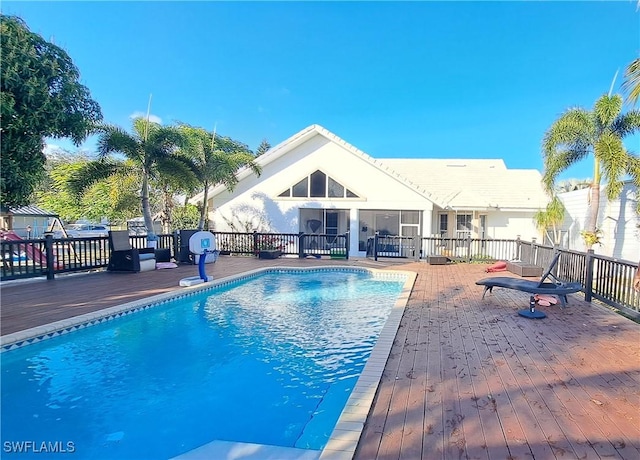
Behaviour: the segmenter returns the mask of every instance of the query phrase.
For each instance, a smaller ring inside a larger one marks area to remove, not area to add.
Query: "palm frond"
[[[635,58],[625,70],[625,79],[622,85],[623,92],[627,93],[628,99],[631,104],[636,104],[640,96],[640,58]]]
[[[191,163],[186,158],[178,156],[171,156],[159,162],[156,167],[159,174],[163,181],[169,183],[173,188],[184,190],[195,190],[200,182],[199,178],[194,174]]]
[[[146,117],[137,117],[133,119],[132,124],[133,129],[137,136],[141,141],[145,141],[150,133],[152,131],[162,126],[157,123],[151,121],[147,121]]]
[[[140,162],[140,155],[139,140],[119,127],[110,125],[106,125],[101,128],[101,133],[98,140],[98,152],[100,156],[104,157],[112,153],[122,153],[128,158],[135,161]]]
[[[595,133],[595,125],[592,114],[580,108],[572,108],[563,113],[551,126],[544,135],[542,146],[543,151],[544,167],[543,183],[547,191],[552,192],[558,175],[574,163],[588,156],[591,150]]]
[[[616,94],[609,96],[605,94],[596,101],[593,112],[594,114],[600,129],[610,128],[616,119],[621,113],[623,101],[621,96]]]
[[[158,126],[149,131],[148,139],[143,142],[143,147],[145,164],[149,171],[153,165],[174,154],[178,149],[178,147],[182,141],[182,137],[176,128],[169,127]]]
[[[640,159],[638,156],[629,154],[627,157],[628,162],[626,168],[627,173],[630,177],[634,185],[640,190]]]
[[[117,172],[122,169],[123,164],[110,160],[98,160],[96,161],[91,161],[84,164],[72,175],[68,181],[68,186],[71,193],[77,196],[81,195],[94,184],[101,180],[106,179],[113,175]]]
[[[612,130],[622,137],[628,136],[640,131],[640,110],[632,110],[624,114],[621,114],[614,122],[612,126]]]
[[[620,137],[611,132],[605,132],[599,137],[594,146],[595,157],[600,163],[603,176],[607,184],[605,191],[606,195],[609,200],[615,199],[620,193],[623,187],[622,179],[625,173],[628,162],[627,154],[622,141]]]

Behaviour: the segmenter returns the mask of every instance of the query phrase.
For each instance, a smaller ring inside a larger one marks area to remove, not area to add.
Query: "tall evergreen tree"
[[[268,139],[263,139],[258,147],[256,151],[256,157],[258,157],[262,155],[268,151],[271,147],[271,144],[266,140]]]
[[[65,51],[31,32],[21,19],[13,16],[0,15],[0,54],[2,58],[0,85],[0,135],[2,139],[0,146],[2,161],[0,180],[0,202],[4,207],[28,204],[35,186],[43,178],[45,161],[43,150],[45,137],[70,137],[77,146],[91,131],[95,123],[102,119],[100,107],[90,96],[89,90],[78,82],[79,72]]]

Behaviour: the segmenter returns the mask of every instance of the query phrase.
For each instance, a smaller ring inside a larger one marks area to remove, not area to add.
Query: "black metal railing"
[[[629,309],[636,313],[640,313],[640,293],[634,290],[633,285],[633,278],[638,265],[631,262],[618,260],[603,256],[596,256],[588,253],[586,264],[592,268],[592,276],[587,281],[587,286],[585,300],[590,301],[592,297],[617,308],[625,309]]]
[[[299,257],[314,256],[335,256],[341,254],[348,259],[349,245],[348,233],[337,235],[332,234],[278,233],[261,233],[257,232],[247,233],[215,232],[217,245],[222,254],[258,255],[262,251],[278,251],[284,255],[294,255]]]
[[[398,258],[419,258],[421,253],[419,237],[394,236],[390,235],[382,235],[376,234],[372,237],[368,238],[366,250],[367,257],[373,257],[376,261],[379,257]]]
[[[383,257],[424,259],[431,255],[445,256],[455,261],[466,262],[490,262],[498,260],[518,260],[543,267],[548,266],[557,250],[561,255],[554,274],[560,279],[581,283],[584,288],[585,300],[590,302],[594,298],[640,318],[640,294],[633,289],[633,278],[637,269],[637,263],[594,254],[593,251],[583,252],[567,250],[520,240],[462,239],[434,237],[405,237],[376,235],[367,241],[367,257]],[[0,256],[2,260],[1,280],[40,277],[54,278],[55,274],[106,268],[110,253],[108,237],[54,239],[50,234],[43,239],[11,240],[0,240]],[[215,232],[218,248],[222,253],[257,256],[262,251],[278,251],[283,254],[301,257],[314,256],[327,256],[339,258],[349,258],[349,234],[331,235],[281,233],[245,233]],[[188,252],[188,238],[194,231],[159,235],[156,245],[157,249],[169,249],[172,257],[177,260],[186,245]],[[132,247],[141,248],[149,246],[145,236],[131,236]]]
[[[1,281],[45,276],[49,279],[53,279],[55,274],[99,269],[107,266],[110,255],[109,241],[108,237],[64,238],[54,239],[51,234],[42,239],[18,240],[0,240],[2,262]],[[254,256],[263,251],[274,250],[283,255],[294,255],[299,257],[314,256],[327,256],[348,259],[349,247],[349,234],[335,235],[327,234],[257,233],[240,233],[216,232],[217,247],[222,253]],[[188,252],[188,239],[196,230],[158,235],[154,244],[157,249],[169,249],[171,257],[178,260],[184,251]],[[139,249],[148,247],[150,244],[145,235],[130,235],[131,246]],[[188,255],[184,261],[193,262],[193,258]]]
[[[554,270],[554,275],[563,280],[582,283],[585,301],[590,302],[594,298],[608,305],[619,309],[636,318],[640,318],[640,293],[633,289],[633,280],[638,267],[638,263],[594,254],[593,249],[586,252],[574,251],[517,240],[519,259],[542,267],[548,266],[556,251],[562,253]]]

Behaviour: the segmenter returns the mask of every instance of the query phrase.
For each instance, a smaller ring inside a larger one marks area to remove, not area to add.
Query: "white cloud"
[[[131,119],[140,118],[138,117],[146,118],[147,114],[143,112],[137,111],[132,113],[129,117]],[[150,114],[149,116],[149,120],[154,123],[161,124],[162,124],[162,119],[156,115]]]
[[[91,135],[84,140],[80,145],[75,145],[69,138],[46,138],[43,152],[47,157],[54,158],[61,156],[72,155],[76,155],[93,156],[97,150],[98,135]]]

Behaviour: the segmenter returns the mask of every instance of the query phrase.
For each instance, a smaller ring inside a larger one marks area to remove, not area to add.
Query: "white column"
[[[350,235],[350,250],[349,257],[358,256],[359,250],[359,243],[358,239],[359,235],[359,212],[357,208],[351,208],[350,211],[349,221],[350,223],[349,227]]]

